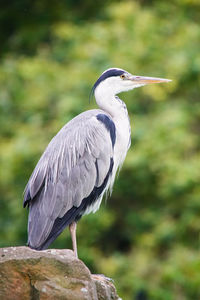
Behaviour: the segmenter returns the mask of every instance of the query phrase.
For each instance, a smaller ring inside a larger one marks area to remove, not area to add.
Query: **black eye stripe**
[[[122,76],[120,75],[124,74],[125,71],[123,70],[115,69],[111,69],[105,72],[100,76],[96,82],[93,87],[93,91],[101,82],[110,77],[117,76]]]

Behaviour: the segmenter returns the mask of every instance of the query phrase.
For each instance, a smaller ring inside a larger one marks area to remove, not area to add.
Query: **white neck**
[[[108,113],[113,117],[114,117],[120,114],[121,112],[122,104],[118,101],[117,101],[115,97],[115,93],[111,90],[109,90],[101,86],[102,87],[97,87],[95,90],[95,94],[96,102],[101,109]]]

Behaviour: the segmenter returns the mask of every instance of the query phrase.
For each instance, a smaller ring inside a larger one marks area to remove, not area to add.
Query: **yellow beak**
[[[152,77],[136,76],[131,76],[133,77],[128,78],[132,81],[137,84],[137,83],[139,84],[143,84],[147,85],[145,84],[158,83],[169,82],[173,80],[160,78]]]

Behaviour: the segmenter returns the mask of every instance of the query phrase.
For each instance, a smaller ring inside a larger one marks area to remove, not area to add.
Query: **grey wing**
[[[52,140],[43,154],[36,167],[25,189],[24,202],[25,207],[28,203],[29,209],[28,234],[28,243],[32,248],[39,249],[44,249],[61,233],[63,229],[73,221],[78,219],[92,202],[101,195],[107,186],[108,178],[112,174],[113,160],[113,145],[110,132],[103,122],[98,120],[95,113],[90,112],[82,114],[75,118],[65,126],[61,130]],[[104,115],[108,118],[112,125],[114,124],[108,116]]]

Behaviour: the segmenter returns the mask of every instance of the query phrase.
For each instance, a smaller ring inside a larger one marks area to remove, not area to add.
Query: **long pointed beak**
[[[152,77],[136,76],[131,76],[133,77],[128,78],[135,83],[141,84],[145,84],[145,85],[147,84],[156,83],[169,82],[173,80],[160,78]]]

